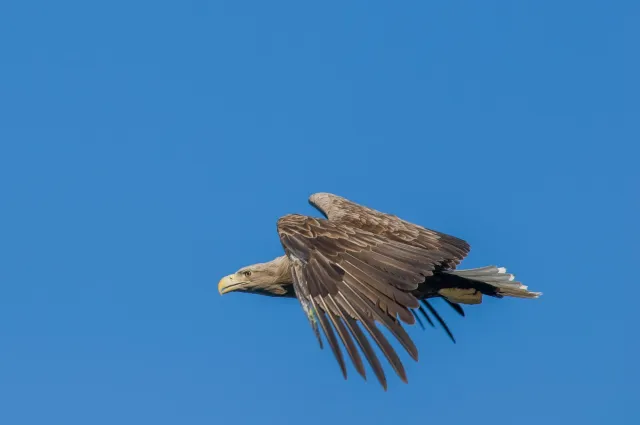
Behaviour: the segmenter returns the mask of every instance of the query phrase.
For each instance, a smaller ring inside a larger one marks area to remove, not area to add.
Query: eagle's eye
[[[250,272],[252,271],[247,270],[243,272],[243,275],[246,277],[250,277],[252,273]]]

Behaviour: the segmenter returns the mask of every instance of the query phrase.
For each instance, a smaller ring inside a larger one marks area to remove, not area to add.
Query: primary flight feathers
[[[322,347],[321,331],[334,354],[346,379],[347,371],[340,341],[360,376],[367,379],[361,351],[382,386],[387,389],[386,376],[366,334],[375,342],[400,378],[407,383],[404,367],[393,347],[377,327],[378,322],[386,327],[414,359],[418,360],[418,351],[402,325],[418,323],[423,327],[422,317],[433,326],[430,314],[440,323],[453,340],[452,334],[444,321],[427,300],[436,296],[445,299],[459,314],[465,315],[460,304],[479,304],[483,295],[501,297],[537,298],[540,293],[530,291],[503,268],[491,266],[465,270],[454,270],[470,251],[470,245],[461,239],[419,226],[389,214],[383,213],[329,193],[316,193],[308,201],[325,215],[325,220],[296,214],[285,215],[277,221],[277,229],[285,254],[270,262],[245,267],[221,280],[218,287],[221,294],[233,291],[251,292],[265,295],[298,298]]]

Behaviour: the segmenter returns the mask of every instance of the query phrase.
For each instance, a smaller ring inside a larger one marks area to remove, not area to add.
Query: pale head
[[[238,291],[278,296],[285,296],[290,292],[291,278],[289,267],[289,262],[286,256],[281,256],[272,261],[265,263],[260,263],[241,268],[236,272],[221,279],[218,285],[218,289],[221,295],[230,292]]]

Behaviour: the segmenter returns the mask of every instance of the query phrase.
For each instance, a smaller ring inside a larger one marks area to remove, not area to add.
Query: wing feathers
[[[334,333],[327,320],[324,309],[317,308],[317,304],[312,300],[312,304],[316,311],[321,326],[324,332],[327,337],[328,342],[340,366],[343,375],[346,380],[347,377],[346,368],[342,354],[336,338]]]
[[[387,389],[387,382],[385,374],[380,362],[375,353],[370,343],[358,325],[356,321],[359,317],[359,315],[344,296],[343,294],[339,294],[339,303],[341,307],[346,306],[348,311],[349,310],[353,311],[355,318],[345,317],[345,323],[354,337],[368,361],[378,380],[385,390]]]
[[[451,302],[451,301],[444,297],[442,297],[447,303],[449,305],[461,316],[465,317],[465,313],[463,309],[459,304]]]
[[[407,292],[402,291],[393,286],[388,284],[388,277],[380,273],[366,264],[354,257],[349,258],[345,258],[345,260],[341,265],[347,273],[345,279],[350,277],[363,286],[367,286],[391,299],[396,301],[407,307],[417,307],[417,301],[414,296]]]
[[[339,315],[330,313],[329,317],[337,331],[358,373],[366,380],[366,374],[362,360],[358,351],[353,341]],[[340,308],[332,297],[328,297],[324,307],[327,310],[342,312]]]
[[[431,319],[428,314],[424,309],[423,306],[419,306],[419,311],[427,321],[432,327],[435,327],[435,325]]]
[[[359,307],[361,311],[366,311],[367,313],[371,313],[372,318],[383,324],[399,341],[414,360],[418,360],[418,352],[415,345],[401,325],[390,317],[384,314],[367,300],[363,298],[356,292],[352,291],[350,287],[345,287],[344,292],[345,296],[354,301],[355,305]]]
[[[361,283],[355,278],[351,276],[346,276],[344,283],[349,286],[351,290],[356,291],[370,300],[373,305],[380,305],[380,303],[385,303],[386,307],[385,313],[393,317],[399,317],[404,323],[412,324],[415,322],[407,315],[410,315],[409,310],[384,294],[373,289],[369,286]]]
[[[371,318],[364,314],[360,313],[359,309],[355,309],[357,318],[369,333],[377,344],[387,359],[398,376],[405,382],[407,382],[406,374],[403,366],[397,354],[386,338],[384,336],[377,328]]]
[[[375,267],[351,253],[342,253],[343,262],[352,266],[368,276],[373,280],[391,285],[401,290],[410,291],[417,289],[418,284],[408,284],[397,277],[389,274]]]
[[[428,301],[424,300],[423,299],[423,303],[431,313],[435,316],[437,321],[438,321],[450,338],[454,343],[456,342],[454,337],[448,326],[444,321],[439,314],[431,305]]]
[[[379,212],[329,194],[315,194],[309,201],[321,210],[329,220],[324,220],[298,215],[287,215],[278,220],[278,231],[283,247],[292,264],[295,293],[308,315],[321,344],[317,324],[321,327],[345,378],[348,374],[339,341],[344,346],[358,373],[366,379],[364,364],[356,343],[371,366],[379,382],[386,389],[387,381],[379,360],[359,323],[375,342],[400,378],[407,382],[405,369],[396,352],[377,326],[377,322],[383,324],[414,359],[418,360],[418,350],[400,322],[424,325],[415,308],[433,327],[433,322],[425,309],[434,315],[452,339],[452,335],[443,320],[428,302],[421,304],[413,293],[425,279],[441,268],[454,268],[468,253],[470,246],[463,240],[409,223],[397,217]],[[458,304],[450,304],[458,313],[463,314]],[[311,317],[317,317],[317,323]]]

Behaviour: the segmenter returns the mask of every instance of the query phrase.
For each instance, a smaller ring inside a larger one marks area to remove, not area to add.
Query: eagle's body
[[[338,341],[342,342],[357,371],[365,378],[364,366],[357,345],[368,361],[381,384],[386,390],[386,379],[380,363],[362,328],[370,335],[403,381],[407,380],[403,366],[395,351],[375,324],[382,323],[416,361],[418,356],[417,349],[400,323],[422,323],[417,311],[433,326],[428,310],[451,336],[449,329],[427,299],[441,296],[460,314],[464,314],[459,304],[479,304],[483,296],[535,298],[541,294],[531,292],[504,269],[492,266],[460,271],[454,270],[470,250],[469,244],[458,238],[428,229],[393,216],[357,204],[338,196],[326,193],[316,193],[308,200],[325,215],[325,219],[293,214],[278,219],[277,230],[286,255],[269,262],[246,267],[220,280],[219,289],[222,293],[238,290],[274,296],[297,297],[306,313],[322,347],[321,328],[346,378],[346,367]]]

